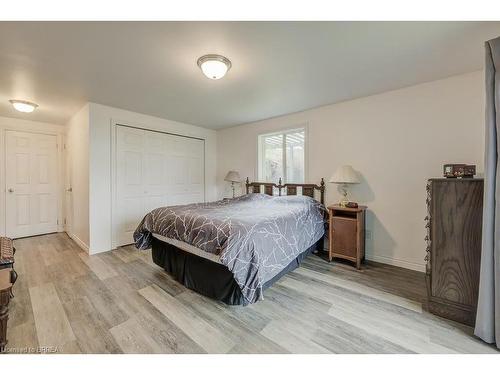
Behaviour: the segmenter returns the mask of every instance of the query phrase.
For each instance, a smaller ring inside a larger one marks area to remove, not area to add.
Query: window
[[[279,178],[282,178],[283,183],[304,183],[305,177],[305,129],[295,129],[278,133],[259,135],[259,156],[258,167],[259,181],[266,182],[278,182]]]

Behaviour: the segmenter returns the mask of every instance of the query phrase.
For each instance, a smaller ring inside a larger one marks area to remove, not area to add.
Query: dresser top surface
[[[431,178],[427,180],[430,181],[442,181],[457,182],[461,182],[480,181],[484,181],[484,178],[446,178],[442,177],[440,178]]]

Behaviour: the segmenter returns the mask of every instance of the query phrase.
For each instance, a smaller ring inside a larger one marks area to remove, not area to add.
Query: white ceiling
[[[220,128],[267,118],[472,71],[482,69],[484,41],[500,35],[500,22],[97,22],[0,22],[0,115],[64,124],[85,102],[90,101],[152,115],[211,128]],[[219,53],[229,58],[234,65],[226,77],[217,81],[208,80],[196,65],[197,57],[209,53]],[[13,110],[8,102],[9,98],[35,101],[40,106],[33,114],[22,114]]]

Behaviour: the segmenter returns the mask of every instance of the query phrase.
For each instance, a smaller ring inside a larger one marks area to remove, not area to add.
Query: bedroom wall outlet
[[[372,238],[372,231],[370,230],[365,230],[365,239],[367,240],[371,240]]]

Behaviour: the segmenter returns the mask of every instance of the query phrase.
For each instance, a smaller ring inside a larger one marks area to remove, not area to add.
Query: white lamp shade
[[[233,182],[241,182],[241,179],[239,173],[236,171],[229,171],[226,176],[224,180],[226,181]]]
[[[330,183],[345,184],[356,184],[360,183],[359,177],[352,167],[352,166],[348,165],[344,165],[344,166],[339,167],[329,180]]]

